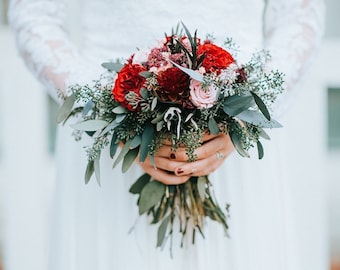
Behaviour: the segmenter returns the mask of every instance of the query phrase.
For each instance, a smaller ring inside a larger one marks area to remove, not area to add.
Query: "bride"
[[[306,269],[305,265],[313,265],[309,270],[319,270],[325,259],[323,252],[316,258],[310,258],[303,253],[304,244],[300,234],[297,215],[293,206],[299,203],[290,196],[291,180],[288,176],[280,131],[271,132],[272,141],[265,146],[266,154],[264,160],[244,159],[234,153],[232,144],[226,135],[217,136],[197,150],[199,161],[187,164],[180,155],[170,159],[167,147],[163,148],[156,160],[157,170],[148,162],[138,164],[126,174],[122,174],[119,168],[113,169],[108,153],[102,154],[102,184],[100,188],[94,181],[85,186],[83,179],[86,157],[83,147],[87,142],[74,142],[71,129],[66,125],[58,129],[57,154],[58,168],[51,213],[52,219],[50,224],[48,269],[65,270],[152,269],[166,269],[293,270]],[[112,59],[125,59],[137,48],[149,47],[180,21],[184,21],[189,29],[198,29],[199,35],[212,34],[221,45],[226,37],[231,37],[240,47],[238,62],[246,61],[254,51],[264,48],[269,49],[273,59],[267,68],[278,69],[285,74],[285,93],[276,105],[274,114],[283,116],[299,88],[294,87],[299,81],[318,46],[323,26],[323,4],[321,0],[196,0],[163,2],[159,0],[119,1],[114,0],[82,1],[77,10],[81,26],[80,41],[73,42],[67,30],[68,1],[54,0],[11,0],[8,18],[15,33],[19,50],[28,67],[45,86],[51,95],[58,101],[58,90],[66,95],[68,86],[77,83],[82,84],[89,83],[103,72],[99,63]],[[182,248],[174,243],[174,255],[171,260],[166,248],[162,251],[156,248],[157,227],[150,225],[146,218],[138,218],[136,198],[128,192],[130,186],[143,170],[161,181],[173,184],[184,182],[192,175],[203,175],[210,172],[218,201],[222,204],[230,204],[230,237],[224,237],[223,232],[219,227],[208,221],[205,227],[205,239],[196,239],[195,246],[188,243]],[[317,220],[310,220],[314,227],[318,228]],[[216,156],[217,151],[225,157],[219,160]],[[176,174],[168,174],[169,169]]]

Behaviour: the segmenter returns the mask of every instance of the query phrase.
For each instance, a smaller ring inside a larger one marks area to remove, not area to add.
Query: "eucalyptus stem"
[[[199,215],[195,199],[192,188],[192,184],[191,181],[188,181],[186,184],[187,189],[188,189],[190,201],[191,205],[190,204],[192,211],[193,221],[195,226],[199,226],[199,218],[198,220]]]
[[[169,233],[170,237],[170,252],[171,258],[173,255],[172,249],[173,245],[173,228],[175,216],[176,216],[175,211],[175,209],[176,197],[177,193],[175,188],[173,193],[170,193],[171,206],[170,221],[170,229]]]

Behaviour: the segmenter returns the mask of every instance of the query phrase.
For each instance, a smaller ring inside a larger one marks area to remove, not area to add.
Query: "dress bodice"
[[[155,44],[156,41],[163,37],[165,32],[171,33],[171,28],[176,26],[182,20],[193,33],[197,28],[199,37],[204,38],[207,34],[211,34],[216,38],[216,42],[220,44],[228,37],[232,37],[238,45],[242,46],[242,52],[248,52],[253,51],[255,47],[260,48],[262,44],[263,35],[262,22],[264,4],[262,0],[245,1],[247,0],[233,1],[228,0],[224,1],[216,0],[207,1],[203,0],[191,1],[186,1],[176,0],[169,2],[159,0],[155,1],[144,0],[138,1],[119,1],[119,4],[115,1],[102,0],[98,1],[84,1],[84,9],[82,19],[82,25],[84,36],[83,44],[86,51],[93,53],[98,59],[126,57],[130,54],[135,51],[137,47],[149,47]]]

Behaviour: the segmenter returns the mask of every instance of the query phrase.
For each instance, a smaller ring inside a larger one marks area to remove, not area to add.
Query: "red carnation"
[[[140,75],[140,72],[146,71],[145,67],[138,64],[132,64],[128,63],[120,71],[117,76],[114,87],[113,86],[112,92],[114,99],[118,102],[124,107],[133,112],[135,109],[126,99],[126,95],[130,92],[135,92],[139,98],[140,96],[140,90],[145,82],[146,79]]]
[[[235,62],[235,61],[231,54],[225,50],[211,43],[204,43],[203,45],[199,45],[198,48],[197,53],[199,56],[203,54],[205,54],[204,61],[203,59],[202,65],[206,70],[208,72],[215,72],[215,71],[219,74],[221,69],[225,69],[231,64]]]
[[[186,106],[187,101],[189,96],[190,77],[179,69],[175,67],[173,67],[163,71],[158,74],[157,79],[159,86],[155,94],[163,101],[168,102],[173,102]]]

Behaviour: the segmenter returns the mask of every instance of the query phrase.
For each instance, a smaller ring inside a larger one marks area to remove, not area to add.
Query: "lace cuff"
[[[54,0],[14,0],[10,2],[8,15],[10,24],[14,31],[18,48],[27,66],[32,72],[44,85],[55,100],[59,100],[58,95],[58,89],[63,96],[67,94],[67,86],[76,83],[85,83],[90,80],[94,73],[92,69],[81,56],[77,48],[71,41],[67,32],[65,22],[66,1]]]

